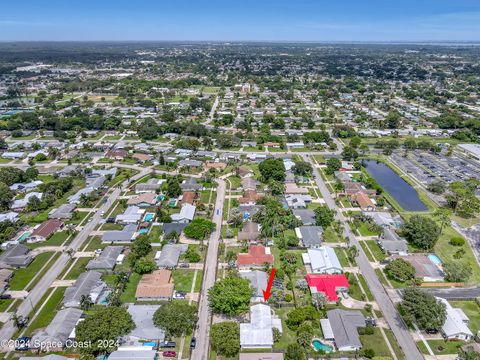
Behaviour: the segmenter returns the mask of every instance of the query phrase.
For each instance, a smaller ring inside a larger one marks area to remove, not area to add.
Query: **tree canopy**
[[[161,306],[154,314],[153,319],[154,324],[165,331],[167,335],[172,337],[181,336],[184,331],[188,334],[190,334],[197,320],[197,310],[196,306],[190,305],[185,303],[173,301]]]
[[[443,325],[446,318],[446,308],[444,304],[438,300],[431,294],[419,288],[412,287],[404,290],[403,300],[401,303],[401,313],[407,324],[411,325],[415,323],[420,330],[432,329],[439,330]]]
[[[416,246],[422,249],[429,250],[433,248],[437,241],[440,235],[440,229],[434,220],[424,216],[418,215],[413,215],[410,219],[406,221],[402,227],[402,232],[405,238],[410,242]]]
[[[240,349],[240,328],[239,323],[229,321],[225,322],[217,323],[212,325],[210,334],[211,336],[211,346],[214,351],[218,354],[222,355],[226,357],[235,357],[239,353]]]
[[[220,313],[232,316],[241,314],[249,310],[250,299],[253,293],[248,280],[234,275],[230,275],[218,281],[209,289],[208,296],[210,306],[215,313]]]
[[[262,176],[263,181],[267,182],[270,180],[274,180],[284,182],[286,174],[285,173],[285,168],[282,159],[276,158],[269,158],[259,163],[259,170]]]

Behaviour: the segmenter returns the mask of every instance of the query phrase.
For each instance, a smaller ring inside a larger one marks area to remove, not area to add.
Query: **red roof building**
[[[63,222],[61,220],[57,219],[49,219],[37,227],[32,233],[30,237],[39,240],[46,239],[61,228],[63,226]]]
[[[250,245],[248,253],[241,253],[237,254],[237,265],[240,267],[247,267],[245,268],[254,267],[262,267],[266,264],[272,265],[274,261],[273,256],[270,252],[270,248],[266,247],[262,245]]]
[[[338,298],[337,292],[342,291],[346,291],[350,286],[346,277],[344,274],[306,274],[306,280],[311,290],[318,292],[324,293],[327,298],[329,302],[336,302]]]

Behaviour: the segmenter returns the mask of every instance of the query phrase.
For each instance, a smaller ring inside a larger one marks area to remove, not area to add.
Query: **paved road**
[[[474,299],[480,296],[480,286],[474,286],[476,287],[464,288],[458,288],[438,289],[430,288],[423,289],[429,292],[436,296],[447,299],[456,300],[469,300]]]
[[[218,248],[221,231],[221,227],[223,218],[223,208],[225,196],[226,185],[224,179],[216,179],[218,185],[216,202],[214,212],[213,221],[216,225],[216,230],[212,233],[209,241],[203,277],[203,282],[199,302],[198,321],[195,335],[197,342],[196,347],[192,352],[191,359],[200,360],[208,360],[211,314],[208,303],[208,290],[215,284],[218,255]]]
[[[70,257],[66,252],[62,252],[60,256],[30,292],[23,302],[19,306],[16,312],[17,315],[26,316],[35,308],[51,285],[56,280],[68,263]],[[80,248],[97,225],[102,217],[100,212],[104,211],[106,212],[118,197],[122,191],[116,187],[108,196],[106,201],[96,212],[91,219],[77,235],[67,248],[76,251]],[[12,320],[4,324],[0,332],[0,340],[9,340],[15,334],[16,329]],[[144,176],[151,171],[149,168],[144,168],[143,171],[132,177],[131,180],[136,180]],[[124,190],[128,185],[128,180],[122,183]],[[8,350],[4,348],[2,350]]]
[[[359,242],[352,232],[348,224],[348,221],[343,214],[338,208],[321,176],[315,166],[313,161],[308,157],[303,155],[304,159],[311,162],[314,169],[314,178],[317,185],[321,192],[327,206],[337,212],[336,219],[341,221],[344,226],[344,231],[343,236],[349,238],[350,244],[355,245],[359,249],[359,254],[356,260],[361,273],[364,277],[378,305],[394,334],[407,360],[419,360],[423,358],[396,308],[378,279],[374,270],[367,258]]]

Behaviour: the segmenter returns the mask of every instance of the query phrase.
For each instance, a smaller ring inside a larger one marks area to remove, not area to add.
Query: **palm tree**
[[[433,215],[436,220],[440,223],[440,233],[443,233],[444,227],[450,224],[450,217],[452,214],[451,210],[446,208],[440,208],[435,211]]]
[[[90,295],[82,295],[80,301],[80,308],[85,311],[89,310],[93,305],[92,299],[91,299]]]

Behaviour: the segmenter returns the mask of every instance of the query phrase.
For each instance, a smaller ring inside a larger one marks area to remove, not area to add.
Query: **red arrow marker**
[[[264,301],[267,302],[267,301],[272,294],[271,291],[272,284],[275,276],[275,272],[276,272],[275,268],[272,268],[268,282],[267,288],[266,290],[262,290],[264,298]]]

